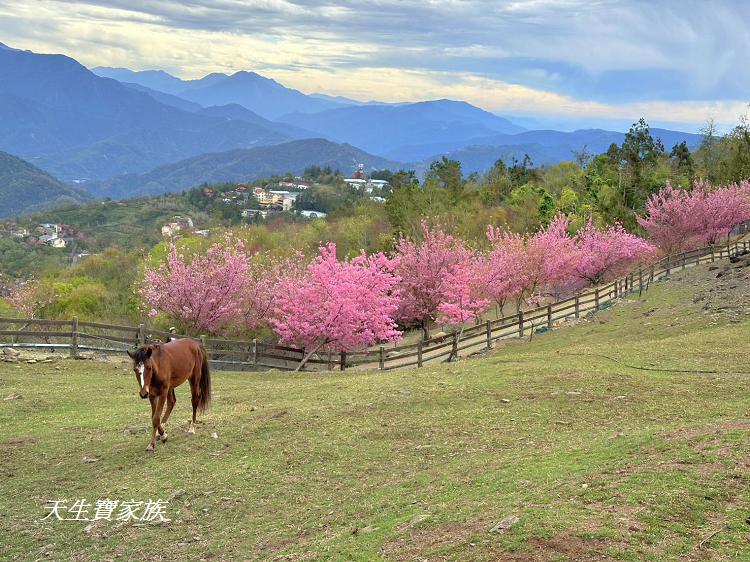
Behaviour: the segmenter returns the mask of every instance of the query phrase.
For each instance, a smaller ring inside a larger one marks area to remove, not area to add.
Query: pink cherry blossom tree
[[[146,269],[142,286],[139,292],[150,309],[150,315],[154,316],[160,311],[179,321],[187,333],[195,335],[202,332],[218,333],[232,324],[242,312],[241,300],[247,289],[249,268],[248,257],[241,241],[232,244],[228,241],[224,244],[213,244],[205,254],[197,254],[190,258],[178,252],[175,246],[171,244],[166,262],[157,268]]]
[[[397,286],[399,279],[394,273],[395,262],[380,253],[368,256],[363,253],[350,261],[337,261],[335,243],[320,248],[320,254],[305,270],[283,277],[275,288],[283,297],[276,300],[272,325],[282,343],[304,347],[307,352],[297,369],[301,370],[312,355],[322,350],[343,352],[362,349],[380,342],[397,341],[401,336],[393,319],[398,306]]]
[[[708,244],[712,244],[728,234],[735,225],[750,220],[750,182],[746,181],[716,188],[706,181],[697,181],[691,191],[673,188],[670,184],[650,197],[646,205],[646,215],[637,218],[639,224],[647,233],[650,240],[657,245],[664,254],[670,254]]]
[[[422,241],[402,238],[397,245],[396,255],[398,264],[396,272],[400,279],[399,290],[400,302],[396,316],[397,322],[406,327],[416,326],[421,328],[425,338],[429,338],[429,327],[431,323],[446,324],[458,324],[479,317],[490,303],[485,294],[484,280],[479,256],[465,246],[463,242],[443,232],[440,226],[430,228],[424,220],[422,226]]]
[[[728,236],[732,228],[737,225],[750,220],[750,181],[744,180],[739,183],[730,184],[716,189],[707,181],[699,181],[694,184],[692,195],[701,200],[702,213],[698,217],[700,221],[697,226],[699,243],[704,244],[714,244],[724,237]]]
[[[583,229],[578,232],[575,239],[577,251],[577,257],[574,265],[576,278],[580,284],[579,289],[589,284],[594,285],[611,280],[626,273],[638,263],[647,263],[655,258],[657,251],[656,247],[645,240],[633,234],[627,232],[619,223],[603,230],[597,229],[589,219]]]
[[[491,248],[484,260],[484,269],[486,294],[499,308],[498,315],[502,313],[504,306],[508,301],[515,302],[518,309],[524,296],[525,291],[530,282],[528,278],[529,270],[526,244],[527,240],[523,235],[508,232],[488,225],[487,235]]]
[[[248,271],[245,287],[239,298],[239,305],[238,312],[233,322],[233,328],[240,332],[257,329],[264,326],[269,326],[278,299],[284,295],[276,288],[287,278],[301,279],[301,275],[304,270],[304,255],[297,253],[290,258],[283,260],[267,260],[263,263],[259,263],[260,260],[251,260],[251,266]]]
[[[463,331],[464,324],[471,321],[478,321],[486,311],[490,304],[484,272],[486,267],[484,256],[461,246],[457,254],[457,260],[446,272],[446,286],[448,290],[438,308],[438,323],[445,325],[451,325],[460,326],[459,338]]]
[[[531,237],[527,246],[530,259],[531,277],[536,287],[529,291],[529,298],[538,301],[545,297],[551,296],[557,298],[571,291],[571,283],[575,277],[574,268],[578,255],[574,239],[568,233],[569,219],[563,214],[559,214],[546,228],[537,232]]]
[[[38,314],[51,304],[55,302],[56,296],[52,290],[44,286],[36,280],[31,279],[24,282],[14,284],[10,290],[7,299],[11,306],[23,317],[31,319],[37,318]]]

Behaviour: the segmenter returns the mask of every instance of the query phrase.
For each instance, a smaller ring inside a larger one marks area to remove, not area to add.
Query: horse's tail
[[[208,362],[208,355],[205,349],[201,345],[200,352],[202,362],[201,369],[201,375],[199,385],[200,389],[200,393],[198,406],[198,410],[202,413],[207,409],[211,396],[211,380]]]

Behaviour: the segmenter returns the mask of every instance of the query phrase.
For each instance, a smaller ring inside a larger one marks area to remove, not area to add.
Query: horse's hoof
[[[168,437],[167,433],[165,433],[161,435],[160,434],[159,438],[162,442],[166,442]]]
[[[145,452],[149,453],[153,453],[155,450],[154,446],[150,445],[146,447]]]
[[[195,434],[195,428],[191,426],[188,430],[188,434]]]

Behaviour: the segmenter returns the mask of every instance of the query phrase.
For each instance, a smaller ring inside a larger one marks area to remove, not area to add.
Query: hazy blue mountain
[[[313,93],[310,97],[324,100],[343,105],[349,106],[364,105],[364,103],[353,99],[342,96],[333,96],[325,94]],[[380,103],[378,102],[366,102],[369,103]]]
[[[254,72],[240,71],[230,75],[219,73],[211,73],[202,78],[194,80],[182,80],[163,71],[158,70],[134,71],[122,68],[98,67],[93,70],[101,76],[109,77],[123,82],[134,83],[197,103],[205,107],[238,104],[268,119],[274,120],[280,116],[291,112],[312,113],[356,103],[352,100],[337,100],[329,96],[318,95],[308,96],[297,90],[288,88],[273,80],[262,76]]]
[[[89,194],[78,188],[66,185],[53,176],[24,160],[7,153],[0,151],[0,217],[10,217],[33,211],[40,210],[63,204],[78,203],[90,198]]]
[[[500,135],[478,139],[477,143],[455,148],[449,147],[445,144],[424,145],[400,152],[407,161],[423,160],[418,169],[426,169],[432,161],[437,160],[444,155],[461,162],[464,174],[487,171],[499,158],[509,164],[513,157],[520,160],[528,153],[534,165],[551,165],[563,161],[573,160],[576,153],[585,146],[590,154],[604,153],[613,142],[621,146],[625,133],[592,129],[576,131],[568,133],[556,131],[530,131],[513,135]],[[667,151],[684,140],[691,149],[697,147],[702,139],[701,135],[655,128],[651,130],[652,135],[661,139]],[[429,151],[429,157],[422,156]]]
[[[400,164],[367,153],[352,146],[338,144],[322,139],[305,139],[272,146],[235,150],[225,152],[206,154],[159,167],[145,174],[131,174],[88,185],[89,191],[100,197],[124,198],[141,195],[179,191],[200,185],[205,182],[212,183],[228,181],[248,181],[287,173],[300,174],[305,168],[313,165],[328,166],[348,174],[354,171],[358,163],[363,163],[368,170],[388,168],[398,169]]]
[[[200,110],[201,114],[228,119],[243,121],[261,126],[269,130],[283,134],[293,139],[314,138],[320,136],[319,133],[306,130],[286,123],[273,121],[264,118],[252,111],[238,104],[229,104],[222,106],[211,106]]]
[[[447,100],[438,100],[400,105],[370,105],[345,107],[312,114],[297,113],[284,116],[279,120],[308,129],[317,131],[339,142],[349,143],[376,154],[385,154],[402,161],[408,159],[397,155],[401,146],[406,146],[445,141],[456,142],[466,141],[473,138],[501,133],[517,133],[524,129],[503,118],[463,102]]]
[[[229,76],[221,74],[211,74],[199,80],[190,82],[189,87],[178,94],[179,96],[207,107],[213,105],[239,104],[268,119],[274,120],[283,115],[294,112],[309,113],[318,112],[342,105],[329,100],[311,97],[293,89],[288,88],[273,80],[252,72],[240,71]]]
[[[97,76],[71,58],[61,55],[44,55],[4,48],[0,50],[0,149],[37,162],[62,179],[101,178],[121,173],[146,171],[160,164],[207,152],[282,142],[289,139],[285,135],[245,121],[234,121],[188,112],[160,103],[148,94],[134,90],[112,79]]]
[[[124,85],[133,89],[146,93],[160,103],[186,111],[191,112],[199,112],[204,107],[197,103],[186,100],[175,95],[170,94],[135,83],[121,82]]]
[[[182,80],[162,70],[133,71],[126,68],[100,67],[96,67],[91,70],[99,76],[111,78],[124,83],[129,83],[141,85],[150,89],[170,94],[175,94],[185,89],[185,81]]]
[[[398,158],[405,161],[418,161],[466,149],[468,147],[496,148],[516,146],[526,146],[537,147],[537,157],[530,153],[535,164],[546,164],[573,159],[573,153],[586,147],[587,151],[593,154],[605,152],[612,143],[622,144],[626,133],[596,129],[586,129],[570,132],[543,130],[527,131],[511,135],[493,135],[464,140],[451,140],[404,146],[382,153],[387,158]],[[684,140],[692,149],[700,144],[702,136],[696,134],[655,128],[651,128],[652,135],[661,139],[667,150]]]
[[[83,147],[73,147],[39,158],[40,165],[63,178],[87,179],[82,185],[87,186],[88,180],[103,179],[127,173],[141,173],[163,164],[180,160],[190,156],[216,151],[223,151],[241,147],[246,148],[276,144],[287,141],[289,137],[254,124],[233,120],[211,118],[202,127],[156,127],[131,130]]]

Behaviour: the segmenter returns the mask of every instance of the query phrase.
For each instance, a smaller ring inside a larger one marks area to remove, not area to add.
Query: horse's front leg
[[[167,397],[166,406],[166,410],[161,420],[161,424],[159,428],[160,439],[163,441],[167,441],[167,435],[165,430],[165,426],[168,420],[176,402],[176,396],[174,388],[170,388]]]
[[[163,433],[160,423],[161,417],[161,413],[165,403],[167,394],[164,390],[161,390],[159,394],[155,396],[149,396],[152,406],[152,432],[150,444],[146,448],[146,452],[153,452],[155,449],[156,437],[157,431]]]

